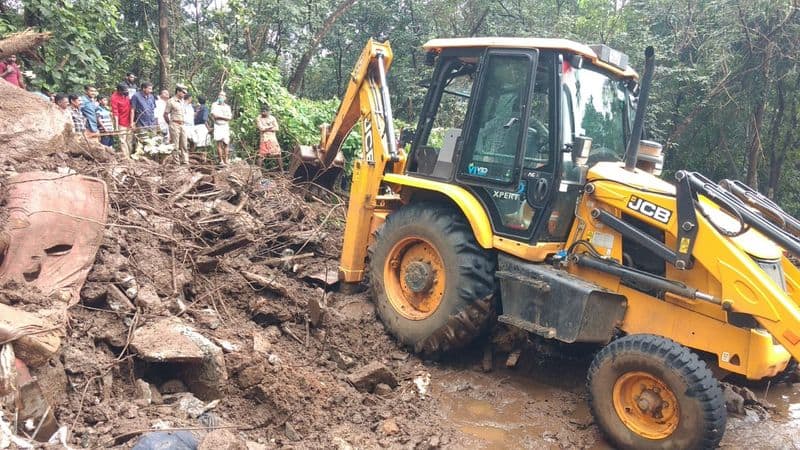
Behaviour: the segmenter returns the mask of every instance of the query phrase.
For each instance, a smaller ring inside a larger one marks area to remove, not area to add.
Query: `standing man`
[[[261,114],[256,119],[256,124],[257,128],[260,133],[260,144],[257,162],[258,167],[261,168],[263,165],[265,157],[277,158],[279,168],[283,173],[283,167],[281,157],[281,150],[276,135],[279,128],[277,120],[270,112],[270,107],[264,104],[261,108]]]
[[[141,83],[141,91],[134,94],[131,100],[131,104],[133,115],[132,120],[136,133],[137,141],[141,142],[143,138],[153,135],[157,132],[157,121],[155,115],[155,99],[153,93],[153,87],[152,83],[146,82]]]
[[[22,89],[26,88],[21,72],[17,63],[17,59],[16,55],[11,55],[2,62],[0,62],[0,76],[8,82]]]
[[[84,95],[80,98],[81,102],[80,110],[86,119],[87,135],[96,135],[99,131],[97,120],[97,110],[98,104],[96,98],[98,94],[98,90],[92,85],[84,85]]]
[[[116,90],[111,96],[111,109],[114,121],[114,126],[116,130],[121,132],[119,136],[120,142],[120,148],[125,158],[129,158],[132,146],[131,117],[131,103],[125,83],[119,83]]]
[[[195,128],[194,133],[195,140],[194,144],[198,147],[205,147],[210,144],[209,133],[209,128],[207,124],[209,116],[209,110],[206,104],[206,98],[203,96],[198,96],[198,107],[195,112],[194,121]]]
[[[189,152],[193,152],[195,149],[195,144],[194,121],[195,111],[191,93],[186,92],[184,99],[184,119],[185,117],[184,128],[187,139],[187,148]]]
[[[114,130],[110,109],[108,109],[109,101],[107,96],[103,95],[99,95],[97,98],[98,104],[96,112],[96,120],[99,130],[103,135],[100,139],[100,143],[111,148],[113,144],[113,137],[110,135]]]
[[[173,156],[178,164],[189,164],[187,148],[187,141],[186,132],[184,126],[184,97],[187,92],[184,86],[178,85],[175,92],[175,96],[169,99],[166,103],[164,118],[169,127],[170,138],[171,142],[174,146]]]
[[[68,97],[70,115],[72,119],[73,127],[73,132],[76,134],[84,135],[86,128],[86,120],[81,111],[81,98],[76,94],[70,94]]]
[[[132,98],[137,91],[138,87],[136,84],[136,75],[132,72],[127,72],[126,77],[121,84],[125,85],[129,98]]]
[[[216,102],[211,106],[210,114],[214,122],[214,130],[213,135],[217,145],[217,150],[220,164],[224,166],[229,163],[229,156],[230,134],[229,122],[232,118],[232,114],[230,106],[226,104],[226,93],[221,91]]]
[[[166,89],[162,89],[159,94],[155,101],[156,102],[155,113],[156,119],[158,123],[161,133],[168,138],[169,136],[168,125],[164,119],[164,115],[167,101],[170,99],[169,91]]]

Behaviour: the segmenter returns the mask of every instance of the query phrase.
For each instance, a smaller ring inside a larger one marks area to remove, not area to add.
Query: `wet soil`
[[[257,448],[419,448],[531,448],[611,448],[592,421],[583,382],[592,353],[561,356],[535,351],[524,352],[516,369],[505,369],[505,355],[498,349],[491,372],[482,372],[483,342],[435,362],[421,360],[396,344],[378,320],[368,294],[343,295],[318,280],[317,271],[330,272],[337,266],[344,208],[308,200],[285,180],[275,175],[197,166],[207,177],[181,201],[171,200],[192,175],[186,169],[143,163],[98,163],[60,153],[14,165],[14,170],[68,168],[101,177],[108,182],[112,206],[106,233],[88,282],[99,288],[122,287],[130,274],[153,293],[147,303],[137,297],[136,308],[114,310],[108,303],[84,301],[72,308],[61,351],[46,367],[61,377],[52,396],[58,423],[69,427],[69,445],[86,448],[131,448],[140,436],[158,428],[188,428],[200,438],[212,427],[225,427]],[[219,399],[208,415],[192,416],[180,407],[178,398],[187,392],[170,368],[144,365],[129,347],[133,331],[168,317],[177,317],[225,349],[227,376]],[[723,448],[791,448],[800,446],[800,388],[783,385],[754,393],[775,407],[729,418]],[[361,367],[380,362],[397,378],[396,388],[360,392],[347,378]],[[253,242],[218,257],[216,269],[201,269],[198,264],[204,255],[245,228]],[[286,250],[315,253],[315,257],[283,266],[266,266],[265,259],[281,257]],[[272,281],[283,293],[252,284],[241,275],[251,271]],[[311,325],[309,306],[314,300],[322,305],[324,321]],[[143,399],[141,383],[148,383],[154,400]],[[11,294],[0,292],[9,303],[21,303]]]
[[[476,352],[467,352],[432,368],[431,396],[437,400],[446,425],[455,428],[456,448],[495,449],[549,449],[570,448],[613,449],[594,424],[588,405],[584,377],[590,361],[537,356],[524,353],[517,368],[511,370],[504,367],[505,358],[496,358],[493,370],[487,373],[481,370],[481,355]],[[746,416],[729,415],[726,432],[720,448],[788,449],[800,447],[800,385],[780,384],[754,390],[758,400],[772,406],[765,411],[760,408],[746,410]]]

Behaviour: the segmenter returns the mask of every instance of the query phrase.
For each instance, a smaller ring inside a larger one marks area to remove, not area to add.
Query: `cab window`
[[[487,72],[476,107],[471,136],[466,142],[460,168],[460,175],[472,178],[479,178],[503,184],[511,184],[514,180],[517,150],[524,130],[522,125],[525,101],[532,62],[528,55],[494,55],[489,55],[484,67]]]

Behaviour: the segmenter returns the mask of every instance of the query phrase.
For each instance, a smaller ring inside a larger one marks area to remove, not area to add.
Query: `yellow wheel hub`
[[[416,237],[407,237],[397,242],[391,249],[385,262],[383,275],[386,294],[390,303],[395,310],[404,317],[411,320],[422,320],[434,313],[441,303],[445,287],[445,274],[443,261],[439,253],[431,243],[424,239]]]
[[[678,402],[674,394],[662,380],[646,372],[637,371],[626,373],[618,378],[613,388],[613,405],[621,421],[632,431],[643,437],[655,440],[667,438],[673,433],[679,424],[680,414]]]

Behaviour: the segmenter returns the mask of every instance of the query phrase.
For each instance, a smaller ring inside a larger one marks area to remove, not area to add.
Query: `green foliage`
[[[259,137],[255,125],[255,119],[260,113],[261,104],[268,104],[279,123],[278,139],[284,151],[288,151],[298,144],[310,145],[318,143],[320,138],[320,125],[331,122],[335,115],[339,102],[335,100],[318,101],[297,97],[289,93],[282,84],[280,72],[274,67],[261,63],[246,64],[240,61],[233,61],[227,68],[230,75],[226,88],[235,110],[239,112],[239,116],[232,122],[232,131],[239,141],[244,156],[252,157],[256,154]],[[349,160],[361,146],[361,133],[353,132],[345,143],[343,151]]]
[[[27,25],[33,25],[39,30],[52,32],[53,37],[43,48],[44,64],[34,68],[38,75],[34,84],[43,86],[53,90],[80,92],[85,83],[95,83],[105,78],[110,68],[109,62],[114,55],[100,53],[105,41],[115,38],[118,34],[117,23],[119,16],[119,0],[114,0],[28,0],[23,3]]]

